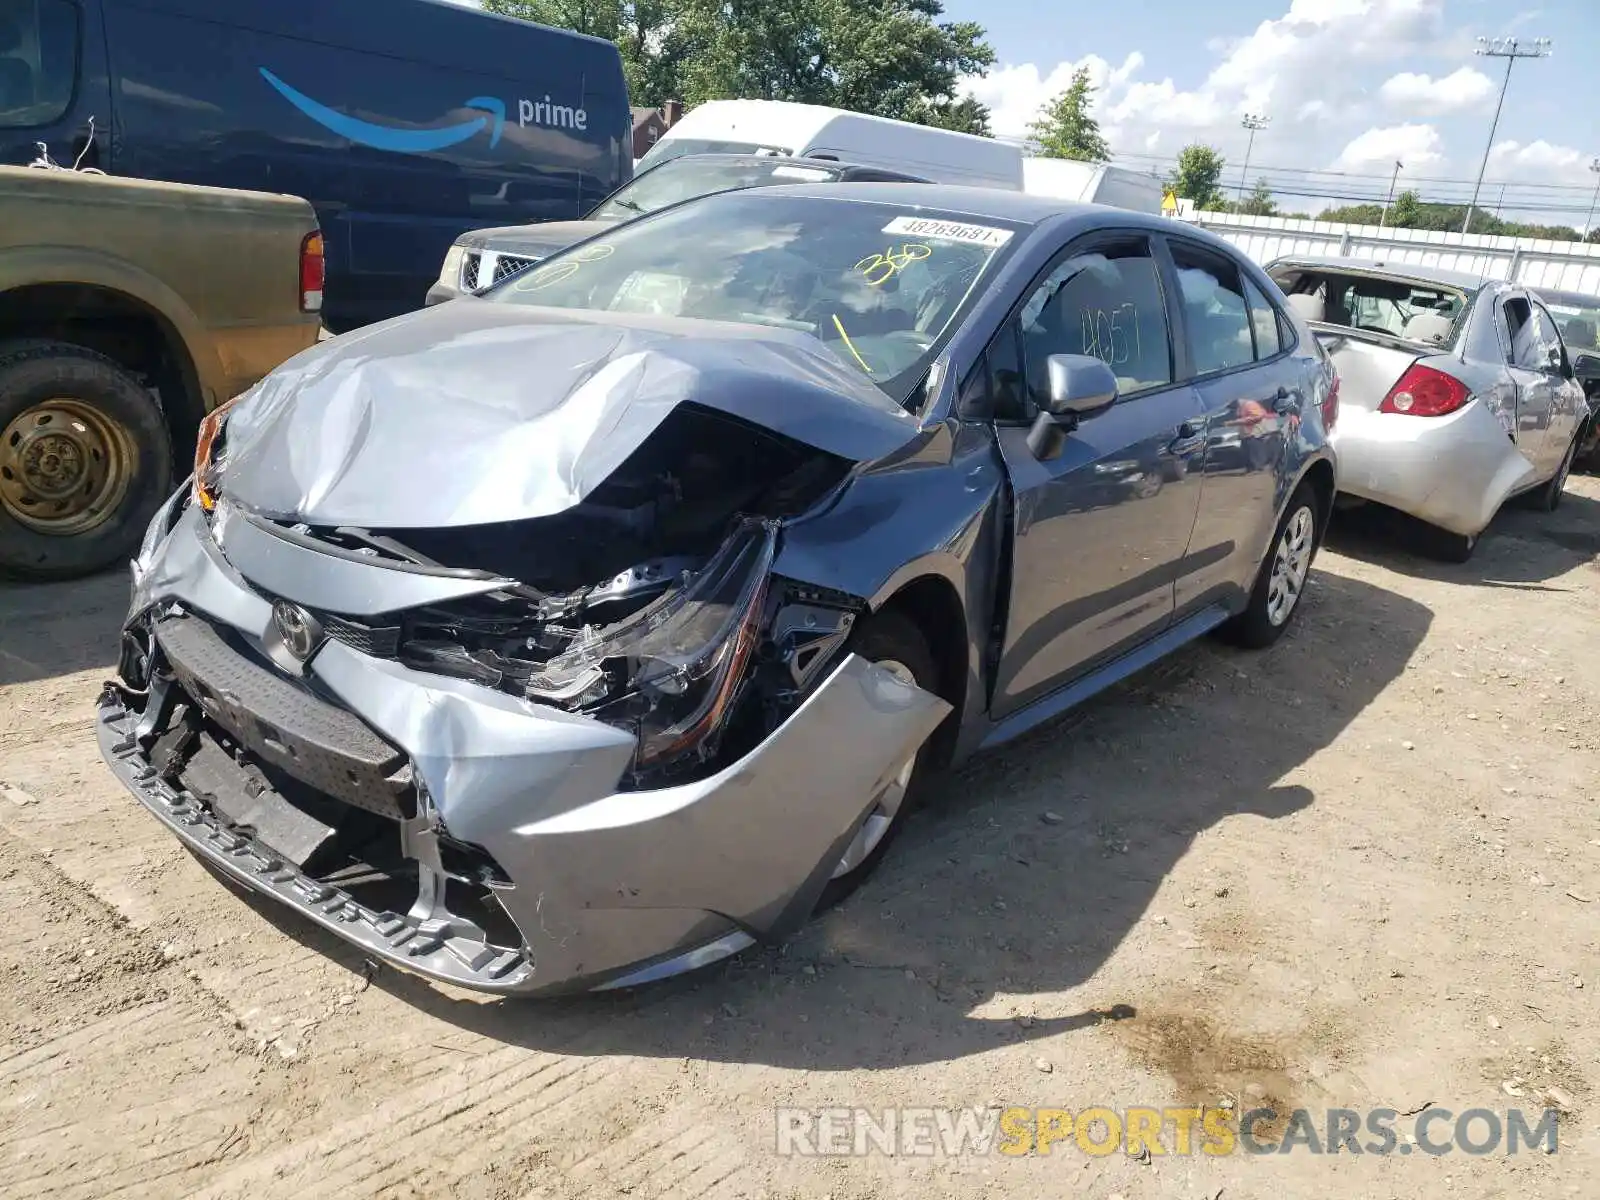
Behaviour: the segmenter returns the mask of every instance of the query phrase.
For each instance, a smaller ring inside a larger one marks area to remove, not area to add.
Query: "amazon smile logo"
[[[462,143],[487,130],[491,148],[498,145],[506,122],[507,106],[502,99],[480,96],[467,100],[461,107],[481,114],[468,120],[442,127],[422,129],[378,124],[349,116],[315,100],[285,82],[264,66],[258,69],[265,81],[301,112],[324,127],[350,141],[381,150],[413,154],[428,153]],[[587,130],[588,114],[583,108],[553,104],[547,95],[540,102],[525,98],[518,102],[518,123],[520,127],[535,126]]]

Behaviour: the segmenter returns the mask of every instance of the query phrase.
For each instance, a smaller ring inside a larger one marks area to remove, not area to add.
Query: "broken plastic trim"
[[[555,700],[581,689],[590,680],[600,681],[605,663],[623,660],[628,664],[625,695],[593,713],[597,718],[635,729],[639,739],[636,768],[673,758],[698,744],[724,720],[760,639],[759,624],[776,546],[778,522],[745,519],[695,578],[673,593],[609,630],[599,631],[534,672],[525,686],[530,697]]]

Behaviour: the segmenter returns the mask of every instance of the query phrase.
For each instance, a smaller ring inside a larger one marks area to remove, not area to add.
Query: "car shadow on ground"
[[[0,686],[28,683],[96,668],[107,669],[117,661],[120,627],[128,603],[130,584],[126,568],[76,580],[43,584],[0,582]]]
[[[1473,557],[1463,565],[1443,562],[1428,555],[1429,527],[1397,511],[1375,504],[1339,511],[1330,529],[1328,545],[1338,552],[1412,577],[1497,588],[1547,590],[1548,583],[1600,555],[1600,501],[1568,490],[1555,513],[1540,512],[1521,500],[1510,501],[1498,514],[1482,536]]]
[[[427,1014],[484,1036],[542,1051],[587,1056],[687,1057],[829,1071],[943,1061],[1136,1014],[1140,995],[1094,994],[1095,975],[1143,917],[1157,889],[1197,836],[1226,820],[1283,820],[1318,800],[1308,789],[1279,781],[1331,742],[1406,667],[1432,619],[1425,607],[1364,582],[1318,572],[1297,626],[1269,653],[1254,656],[1204,640],[1016,744],[973,761],[938,787],[877,875],[840,907],[815,921],[783,947],[760,949],[686,979],[622,993],[544,1001],[467,998],[394,970],[378,969],[373,982]],[[974,1011],[996,996],[1054,993],[1088,984],[1080,1011],[1039,1018],[1025,1028],[1002,1011]],[[287,934],[359,971],[364,967],[357,951],[270,901],[250,898],[251,907]]]

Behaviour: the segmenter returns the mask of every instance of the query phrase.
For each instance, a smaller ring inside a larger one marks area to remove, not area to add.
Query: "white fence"
[[[1571,291],[1600,296],[1600,245],[1581,243],[1343,224],[1281,217],[1268,217],[1201,211],[1188,218],[1194,223],[1226,239],[1261,264],[1284,256],[1354,257],[1396,264],[1424,265],[1521,283],[1529,287]]]

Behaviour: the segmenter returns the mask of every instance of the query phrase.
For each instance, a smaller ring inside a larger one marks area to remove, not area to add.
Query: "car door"
[[[38,157],[37,143],[46,143],[52,158],[63,165],[108,168],[112,116],[99,3],[84,4],[77,0],[29,0],[25,3],[0,3],[0,165],[26,165]],[[94,121],[94,139],[89,138],[91,117]]]
[[[1543,449],[1544,470],[1540,474],[1549,475],[1558,470],[1587,410],[1587,406],[1581,386],[1573,380],[1571,364],[1558,325],[1550,312],[1535,299],[1531,304],[1533,320],[1540,349],[1539,359],[1544,365],[1543,372],[1548,381],[1551,399],[1550,412]]]
[[[1307,381],[1289,351],[1288,323],[1234,255],[1181,238],[1167,238],[1173,292],[1179,299],[1176,315],[1191,381],[1201,400],[1206,441],[1199,513],[1176,586],[1175,605],[1178,616],[1210,603],[1234,600],[1251,586],[1259,554],[1271,536],[1279,504],[1290,481],[1289,439],[1297,427]]]
[[[996,434],[1013,490],[1010,587],[993,710],[1002,717],[1161,631],[1172,617],[1174,576],[1187,545],[1199,502],[1198,479],[1190,474],[1203,455],[1199,402],[1192,388],[1176,383],[1167,299],[1149,235],[1116,232],[1073,243],[1048,267],[991,344],[988,369],[994,382]],[[1119,397],[1108,409],[1081,421],[1061,442],[1059,453],[1041,460],[1030,450],[1027,437],[1039,403],[1048,393],[1047,359],[1051,354],[1090,354],[1108,363],[1118,378]]]
[[[1548,371],[1548,348],[1545,344],[1531,302],[1525,294],[1516,291],[1500,302],[1501,330],[1508,348],[1507,367],[1516,387],[1516,415],[1513,435],[1518,448],[1540,478],[1546,477],[1555,468],[1549,463],[1548,438],[1556,401],[1556,380]]]

